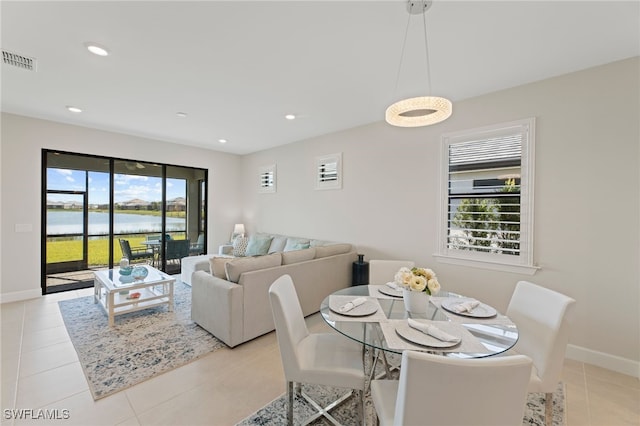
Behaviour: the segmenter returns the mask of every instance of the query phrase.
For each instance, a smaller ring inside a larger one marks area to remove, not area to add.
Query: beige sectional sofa
[[[227,258],[214,256],[209,259],[209,269],[200,264],[191,275],[192,295],[192,319],[198,324],[229,346],[232,347],[269,332],[275,329],[268,296],[268,290],[273,281],[285,274],[290,275],[294,281],[304,316],[317,312],[323,299],[333,292],[351,285],[352,263],[358,258],[355,249],[351,244],[316,242],[313,247],[299,249],[299,245],[288,245],[289,249],[258,256]]]

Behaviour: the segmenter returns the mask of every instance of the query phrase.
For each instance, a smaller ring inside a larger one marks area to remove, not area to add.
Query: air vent
[[[17,67],[25,70],[32,71],[36,71],[37,62],[35,58],[31,58],[11,52],[4,50],[2,50],[3,63],[9,65]]]

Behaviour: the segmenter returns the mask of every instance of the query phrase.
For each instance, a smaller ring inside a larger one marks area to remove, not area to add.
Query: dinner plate
[[[334,312],[340,315],[356,317],[361,316],[366,316],[374,314],[378,309],[378,305],[374,301],[368,300],[366,302],[346,312],[340,312],[339,308],[348,302],[335,303],[330,305],[330,309]]]
[[[458,336],[458,341],[450,342],[442,341],[413,328],[406,323],[402,322],[396,326],[396,333],[401,337],[413,343],[424,346],[435,348],[447,348],[455,346],[459,344],[461,340]]]
[[[497,311],[492,307],[488,305],[481,303],[474,309],[470,312],[460,312],[456,311],[455,307],[460,304],[470,300],[471,299],[452,298],[448,298],[441,303],[442,308],[454,314],[468,317],[479,318],[489,318],[493,317],[497,315]]]
[[[403,294],[402,290],[396,290],[392,288],[385,285],[381,286],[378,290],[382,294],[394,297],[398,297],[402,298]]]

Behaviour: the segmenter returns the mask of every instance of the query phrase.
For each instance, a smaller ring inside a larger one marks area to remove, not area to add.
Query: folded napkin
[[[404,288],[401,286],[400,286],[393,282],[387,282],[386,285],[387,286],[394,290],[396,290],[400,291]]]
[[[471,300],[458,304],[454,306],[454,310],[459,313],[463,313],[466,312],[471,313],[478,305],[479,307],[480,302],[476,300]]]
[[[408,320],[408,325],[413,328],[418,330],[439,340],[446,342],[456,342],[460,341],[460,338],[449,334],[441,330],[435,326],[428,324],[419,322],[410,318]]]
[[[367,301],[367,299],[363,297],[359,297],[338,308],[340,312],[347,312],[356,307],[360,305],[361,305]]]

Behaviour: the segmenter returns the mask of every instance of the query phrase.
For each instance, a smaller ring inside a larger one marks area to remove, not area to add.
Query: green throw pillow
[[[283,250],[284,252],[289,251],[297,250],[306,249],[310,247],[310,242],[308,239],[306,240],[295,238],[288,238],[285,246]]]
[[[269,236],[259,235],[253,235],[255,236],[250,236],[247,247],[245,252],[245,256],[266,255],[270,246],[273,237]]]

